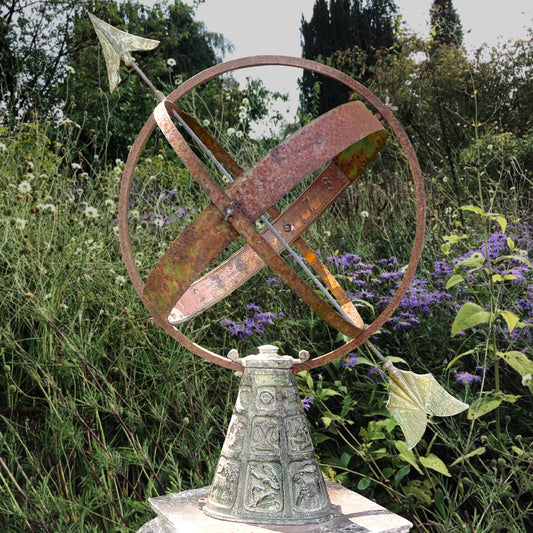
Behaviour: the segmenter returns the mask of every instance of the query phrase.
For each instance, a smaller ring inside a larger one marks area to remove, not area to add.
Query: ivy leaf
[[[437,456],[431,453],[425,457],[420,457],[420,463],[425,467],[436,471],[448,477],[451,476],[446,466],[442,460]]]
[[[488,323],[491,317],[491,313],[485,310],[478,305],[472,302],[466,302],[458,312],[452,325],[451,337],[464,330],[484,323]]]

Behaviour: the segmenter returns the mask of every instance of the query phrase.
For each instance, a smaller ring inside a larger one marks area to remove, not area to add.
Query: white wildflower
[[[249,99],[247,98],[243,98],[242,103],[243,106],[249,106],[250,104]]]
[[[30,183],[27,181],[23,181],[18,185],[18,189],[21,194],[25,194],[30,192],[32,188]]]
[[[97,209],[91,206],[87,206],[84,211],[84,215],[88,218],[91,219],[95,219],[99,217]]]
[[[117,275],[115,278],[115,283],[119,285],[123,285],[126,283],[126,279],[125,276],[121,275]]]
[[[236,137],[240,139],[242,139],[244,135],[242,131],[237,131],[236,133]]]
[[[119,233],[119,229],[118,225],[116,226],[114,226],[113,229],[113,233],[116,235],[120,234]]]
[[[210,121],[208,119],[204,119],[203,121],[203,125],[204,127],[208,127],[210,125]]]
[[[137,210],[133,210],[129,212],[130,219],[139,219],[140,215],[139,211]]]
[[[27,222],[25,219],[17,218],[15,220],[15,227],[20,230],[24,230],[27,223]]]
[[[27,161],[26,163],[29,169],[32,170],[34,169],[34,163],[31,161]]]
[[[360,216],[364,218],[370,217],[369,216],[369,215],[368,211],[364,211],[366,210],[362,211],[361,210]]]
[[[230,128],[227,129],[227,134],[228,136],[232,136],[235,132],[235,129],[230,127]]]
[[[78,163],[72,163],[71,166],[74,170],[80,170],[82,167],[82,165]]]
[[[66,73],[69,74],[73,74],[75,73],[75,69],[71,66],[66,66],[65,69]]]
[[[158,217],[153,220],[153,223],[156,227],[161,228],[164,226],[164,221],[162,217]]]
[[[0,151],[6,151],[7,149],[7,147],[5,143],[0,143]]]
[[[28,181],[33,181],[31,180],[35,179],[35,175],[32,173],[30,172],[26,174],[26,177]]]
[[[107,206],[110,210],[114,210],[116,205],[114,201],[111,199],[106,199],[105,202],[106,208]]]
[[[167,61],[167,65],[170,67],[174,67],[176,64],[176,63],[175,59],[171,58],[170,57]]]
[[[53,213],[55,213],[57,210],[56,206],[54,204],[48,203],[44,204],[40,203],[35,207],[44,211],[48,210],[49,211]]]

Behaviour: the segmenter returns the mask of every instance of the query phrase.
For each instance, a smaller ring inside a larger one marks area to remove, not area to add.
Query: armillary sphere
[[[234,370],[243,370],[239,362],[215,353],[193,342],[176,327],[224,298],[267,264],[315,312],[330,325],[350,339],[342,346],[324,355],[301,362],[293,367],[294,372],[318,367],[346,354],[365,342],[381,328],[399,304],[412,282],[423,244],[425,221],[425,199],[422,176],[413,148],[405,132],[386,105],[364,86],[337,70],[319,63],[299,58],[267,55],[244,58],[216,65],[187,80],[160,103],[145,124],[134,143],[127,160],[121,185],[119,207],[119,228],[121,248],[134,287],[156,323],[190,351],[215,364]],[[304,241],[302,234],[352,183],[381,149],[388,135],[383,123],[387,124],[396,137],[407,159],[413,179],[417,205],[416,232],[410,260],[400,284],[388,305],[367,328],[352,302],[325,266]],[[198,86],[231,71],[266,65],[279,65],[310,70],[342,83],[365,100],[369,107],[360,101],[352,101],[331,110],[297,131],[246,170],[241,169],[219,143],[199,124],[179,107],[179,100]],[[143,283],[135,265],[128,230],[128,206],[134,170],[145,147],[155,128],[159,127],[178,156],[212,202],[177,237]],[[218,185],[175,126],[172,117],[177,118],[233,177],[233,181],[224,189]],[[335,305],[330,305],[282,259],[281,254],[288,242],[294,245],[321,279]],[[274,205],[308,176],[320,168],[324,168],[305,191],[282,213]],[[203,276],[202,272],[240,235],[248,243],[229,258]],[[253,223],[265,213],[273,220],[261,233]]]

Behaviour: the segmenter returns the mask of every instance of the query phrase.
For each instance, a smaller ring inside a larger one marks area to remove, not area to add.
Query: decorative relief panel
[[[312,452],[314,448],[309,434],[306,420],[304,416],[298,415],[299,416],[287,417],[286,422],[288,449],[289,453],[297,453]]]
[[[296,510],[309,512],[320,511],[327,504],[325,486],[318,464],[314,461],[302,461],[292,462],[289,467],[291,479],[293,505]]]
[[[246,435],[247,418],[243,415],[237,416],[234,414],[231,418],[223,448],[222,454],[228,455],[232,457],[237,457],[242,450]]]
[[[217,469],[213,481],[210,494],[210,499],[218,505],[229,508],[233,506],[237,493],[240,469],[239,463],[221,457],[217,466]]]
[[[278,390],[278,402],[280,405],[284,405],[285,409],[290,410],[297,409],[295,410],[300,411],[301,407],[301,403],[299,399],[298,392],[295,386],[291,386],[287,387],[280,387]]]
[[[250,511],[282,511],[283,505],[281,466],[277,463],[259,462],[249,462],[245,496],[246,508]]]
[[[279,419],[276,417],[270,417],[256,416],[253,421],[251,440],[251,452],[255,454],[280,454],[280,428]]]
[[[276,410],[277,406],[276,397],[276,387],[262,387],[257,389],[256,404],[256,409],[263,411],[272,411]]]
[[[250,407],[251,392],[251,388],[242,386],[241,385],[238,395],[235,406],[235,411],[238,412],[246,411]]]

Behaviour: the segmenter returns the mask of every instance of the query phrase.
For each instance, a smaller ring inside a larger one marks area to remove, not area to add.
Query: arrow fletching
[[[409,371],[399,370],[388,361],[383,365],[389,374],[389,398],[386,407],[401,427],[406,439],[407,445],[409,449],[413,448],[423,436],[427,425],[427,415],[438,416],[452,416],[466,410],[469,406],[450,395],[436,380],[432,374],[419,375]]]
[[[110,91],[113,92],[119,84],[121,78],[119,72],[121,58],[126,65],[130,65],[136,60],[131,56],[130,52],[135,51],[145,51],[154,49],[159,43],[159,41],[136,36],[120,30],[114,27],[93,15],[89,14],[90,19],[93,25],[98,38],[102,47],[107,69]]]

